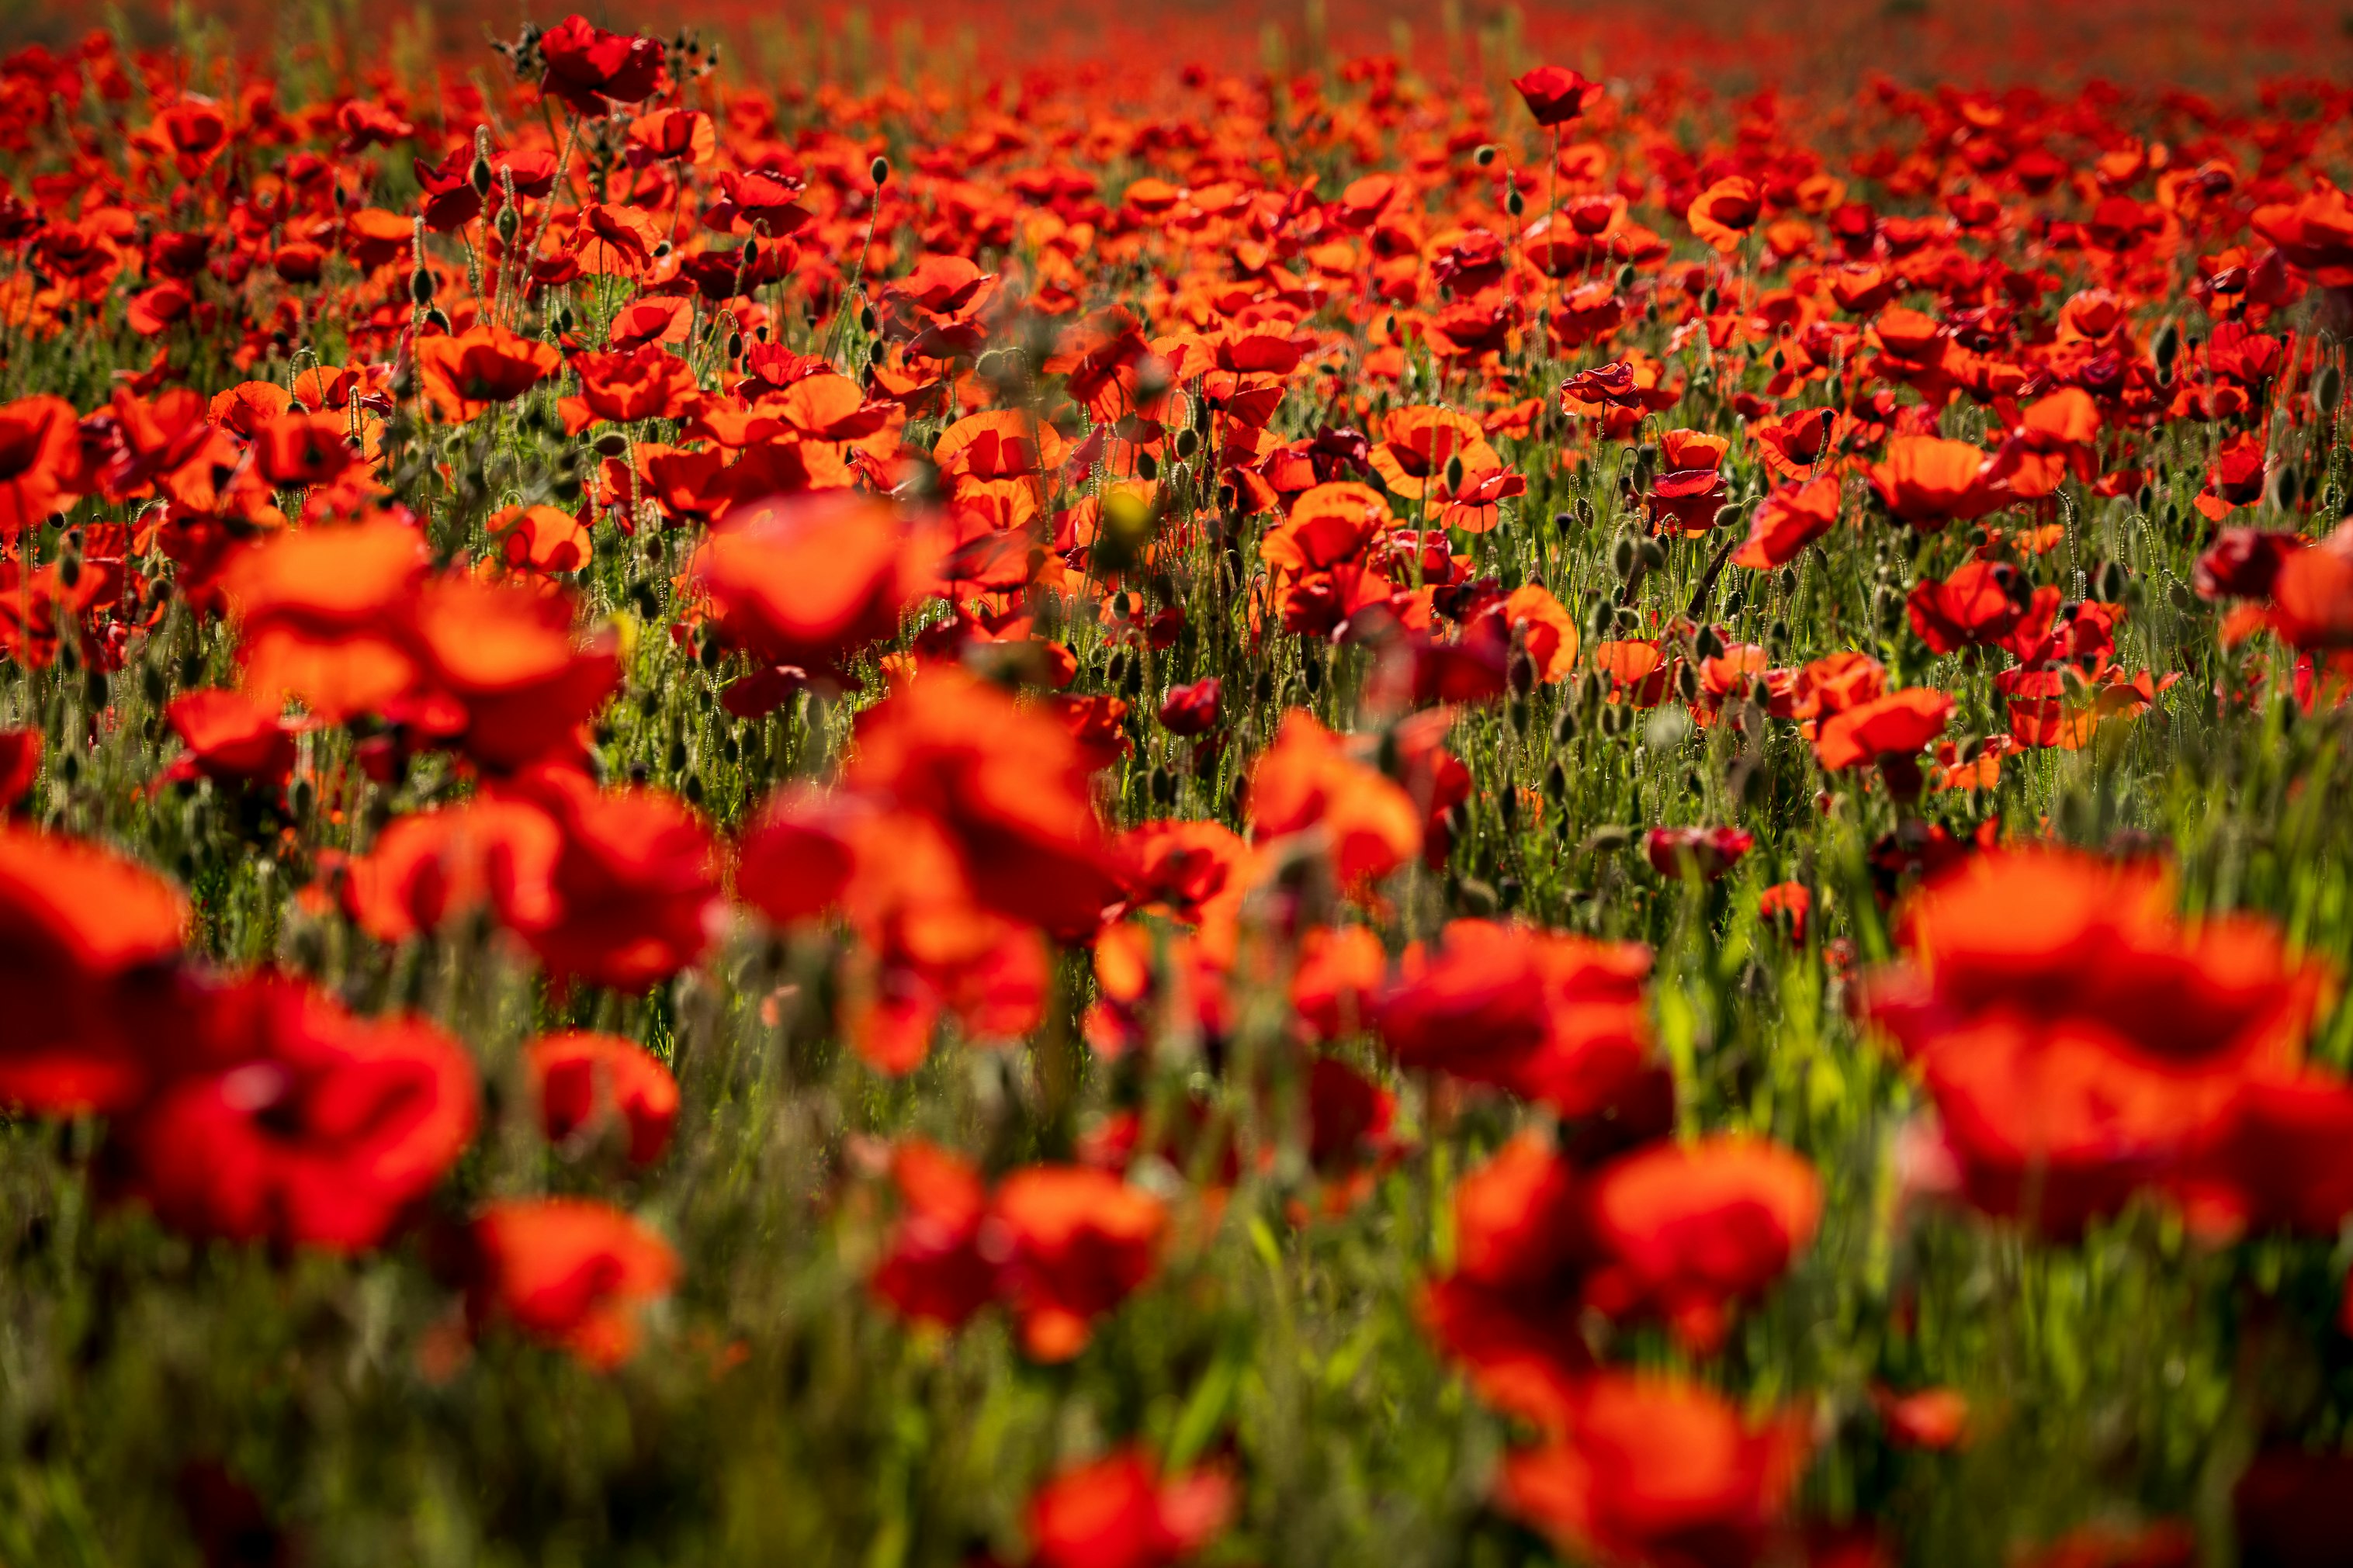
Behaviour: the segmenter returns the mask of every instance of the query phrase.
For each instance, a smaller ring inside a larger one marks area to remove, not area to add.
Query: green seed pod
[[[871,161],[869,172],[872,184],[879,189],[886,184],[892,172],[892,166],[887,157],[879,154]]]
[[[2343,379],[2339,365],[2333,362],[2323,364],[2315,379],[2312,395],[2315,407],[2325,417],[2333,417],[2337,410],[2343,394]]]
[[[1631,578],[1640,559],[1639,548],[1633,537],[1621,535],[1613,548],[1610,560],[1613,573],[1621,580]]]
[[[1507,213],[1514,217],[1523,216],[1525,204],[1522,194],[1514,187],[1507,194],[1504,204]]]
[[[1474,151],[1474,161],[1477,165],[1483,168],[1492,165],[1497,154],[1495,147],[1492,144],[1482,144]]]

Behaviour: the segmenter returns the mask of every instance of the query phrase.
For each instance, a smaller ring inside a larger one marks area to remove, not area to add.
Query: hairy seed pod
[[[886,184],[892,172],[892,166],[887,157],[879,154],[871,160],[869,169],[870,177],[873,185],[879,189]]]

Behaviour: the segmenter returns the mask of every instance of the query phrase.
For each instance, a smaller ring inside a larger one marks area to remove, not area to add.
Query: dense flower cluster
[[[2010,1549],[2039,1562],[2181,1563],[2228,1479],[2244,1561],[2301,1565],[2343,1479],[2344,1382],[2337,1339],[2353,1162],[2339,969],[2353,934],[2339,766],[2353,735],[2353,482],[2339,420],[2353,303],[2352,93],[2322,80],[2221,93],[1864,84],[1725,99],[1684,68],[1534,63],[1506,30],[1443,88],[1398,52],[1132,80],[763,84],[691,33],[668,40],[569,16],[467,60],[343,71],[321,95],[91,37],[0,58],[0,1159],[15,1193],[75,1193],[183,1299],[340,1280],[341,1392],[271,1363],[267,1395],[361,1432],[399,1361],[442,1435],[545,1398],[631,1479],[514,1484],[514,1511],[603,1494],[602,1536],[549,1533],[550,1561],[698,1511],[765,1548],[764,1480],[671,1500],[652,1431],[723,1405],[779,1472],[828,1464],[826,1420],[871,1477],[817,1511],[876,1521],[849,1556],[1104,1568],[1363,1556],[1294,1509],[1373,1496],[1434,1559],[1725,1568],[1892,1553],[1951,1450],[2060,1439],[2020,1356],[2082,1394],[2085,1300],[2132,1289],[2197,1354],[2101,1417],[2103,1479],[2146,1462],[2132,1534],[2035,1496]],[[262,1541],[258,1494],[172,1434],[196,1535]],[[24,1252],[112,1301],[133,1251],[47,1215]],[[49,1414],[19,1420],[16,1297],[0,1291],[0,1442],[50,1447]],[[2026,1348],[1955,1321],[2014,1289]]]

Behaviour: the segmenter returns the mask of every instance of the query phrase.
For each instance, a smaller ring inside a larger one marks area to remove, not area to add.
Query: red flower
[[[406,1020],[358,1021],[328,997],[295,983],[257,980],[202,998],[174,1067],[180,1070],[124,1128],[131,1186],[168,1225],[194,1234],[351,1252],[372,1248],[436,1185],[472,1139],[477,1115],[476,1077],[464,1049],[428,1024]]]
[[[1383,995],[1377,1009],[1379,1032],[1402,1067],[1438,1069],[1461,1080],[1501,1088],[1573,1117],[1593,1114],[1615,1100],[1644,1068],[1649,1040],[1642,987],[1651,964],[1649,950],[1635,943],[1608,943],[1473,921],[1450,922],[1436,951],[1409,950],[1400,977]]]
[[[1188,685],[1173,686],[1158,711],[1159,721],[1171,733],[1181,736],[1199,736],[1216,729],[1219,720],[1221,683],[1219,678],[1212,676]]]
[[[979,1237],[981,1252],[997,1268],[997,1292],[1016,1314],[1025,1352],[1039,1361],[1060,1362],[1079,1354],[1092,1336],[1092,1321],[1113,1309],[1154,1273],[1168,1215],[1161,1202],[1108,1173],[1079,1166],[1038,1165],[1018,1170],[999,1184]]]
[[[1250,772],[1248,816],[1261,841],[1297,834],[1318,833],[1340,881],[1352,885],[1382,878],[1409,861],[1420,847],[1420,826],[1411,800],[1395,782],[1348,755],[1342,742],[1310,714],[1295,710],[1286,715],[1273,745],[1259,756]]]
[[[1577,119],[1604,92],[1604,84],[1588,79],[1573,68],[1547,65],[1535,68],[1512,82],[1539,127],[1555,127]]]
[[[611,1121],[625,1129],[629,1159],[641,1166],[658,1161],[670,1142],[679,1112],[679,1086],[667,1067],[635,1042],[617,1037],[582,1032],[565,1032],[537,1038],[525,1050],[547,1138],[559,1142],[571,1139],[583,1129]]]
[[[1698,194],[1686,210],[1686,217],[1696,237],[1720,253],[1727,254],[1738,247],[1742,237],[1755,226],[1762,212],[1762,195],[1755,182],[1742,175],[1726,175]]]
[[[976,1170],[961,1157],[919,1138],[902,1139],[893,1150],[892,1170],[902,1206],[885,1256],[869,1282],[875,1293],[904,1316],[959,1328],[993,1298],[996,1283],[996,1268],[980,1255],[980,1232],[987,1204],[987,1188]]]
[[[22,531],[45,524],[51,513],[65,509],[78,500],[79,437],[74,407],[61,397],[39,395],[0,405],[0,544],[12,548]]]
[[[502,1321],[534,1339],[567,1351],[593,1367],[608,1370],[629,1359],[638,1345],[639,1310],[645,1303],[669,1294],[681,1272],[677,1254],[657,1232],[625,1212],[590,1199],[552,1198],[494,1203],[479,1215],[472,1226],[473,1258],[467,1292],[468,1315],[478,1329]]]
[[[1224,1475],[1213,1470],[1198,1470],[1172,1477],[1161,1477],[1143,1453],[1131,1449],[1058,1474],[1037,1491],[1028,1508],[1028,1525],[1035,1568],[1168,1568],[1198,1552],[1222,1531],[1234,1510],[1233,1486]]]
[[[1704,1352],[1721,1342],[1729,1304],[1758,1295],[1783,1274],[1813,1237],[1823,1203],[1820,1179],[1804,1159],[1770,1142],[1721,1136],[1694,1144],[1659,1143],[1613,1161],[1595,1176],[1588,1199],[1590,1242],[1600,1260],[1586,1283],[1586,1301],[1615,1318],[1641,1311],[1664,1315],[1685,1342]]]
[[[943,836],[972,898],[981,907],[1060,936],[1091,932],[1119,894],[1107,839],[1093,809],[1089,761],[1062,724],[966,676],[931,669],[859,719],[856,752],[842,779],[845,787],[888,805]]]
[[[479,325],[461,333],[420,338],[416,343],[415,361],[425,392],[445,420],[457,424],[473,420],[495,405],[519,398],[560,368],[563,357],[554,345],[520,336],[496,325]]]
[[[540,769],[485,794],[493,804],[508,800],[538,807],[557,827],[553,844],[535,835],[517,847],[539,851],[494,858],[492,897],[503,921],[525,940],[554,976],[628,990],[644,989],[695,962],[708,946],[722,910],[714,846],[703,823],[678,800],[652,790],[599,792],[585,776],[563,769]]]
[[[295,731],[283,722],[276,707],[231,690],[204,689],[185,693],[172,700],[166,715],[187,751],[167,773],[167,777],[206,777],[222,784],[251,783],[280,787],[288,781],[296,760]]]
[[[888,508],[844,494],[776,500],[732,512],[694,554],[689,574],[711,597],[716,626],[729,642],[772,664],[821,676],[860,648],[896,635],[902,616],[921,587],[920,564],[906,528]]]
[[[544,761],[565,761],[581,754],[580,731],[620,682],[620,662],[613,636],[606,635],[586,649],[575,646],[571,631],[573,607],[569,597],[519,584],[495,585],[466,578],[446,578],[425,585],[411,610],[420,679],[399,714],[489,769],[511,773]]]
[[[2015,568],[2006,563],[1975,561],[1959,567],[1943,581],[1923,577],[1907,597],[1907,612],[1912,626],[1935,654],[1947,654],[1966,647],[2000,644],[2016,629],[2031,604],[2031,587]]]
[[[145,868],[94,844],[0,826],[0,1012],[9,1022],[0,1036],[0,1104],[47,1113],[120,1110],[137,1101],[150,1080],[150,1043],[132,1005],[149,990],[157,973],[180,952],[189,911],[177,889]]]
[[[1757,572],[1772,572],[1775,566],[1786,566],[1838,521],[1838,475],[1823,475],[1802,484],[1778,484],[1748,518],[1748,535],[1731,557],[1734,566],[1752,566]]]
[[[648,342],[628,352],[575,354],[571,362],[582,383],[581,405],[596,418],[624,423],[653,418],[676,418],[682,411],[685,400],[698,390],[686,363],[657,342]]]
[[[1504,1510],[1545,1531],[1573,1557],[1644,1568],[1746,1568],[1763,1556],[1808,1458],[1807,1421],[1794,1411],[1752,1425],[1730,1403],[1700,1385],[1667,1377],[1608,1373],[1587,1379],[1568,1399],[1560,1433],[1544,1446],[1506,1458],[1498,1498]]]
[[[1997,486],[1987,478],[1988,455],[1968,443],[1926,436],[1899,436],[1888,442],[1886,461],[1868,468],[1870,480],[1894,518],[1926,531],[1939,531],[1949,521],[1976,519],[2000,508],[2006,500]]]
[[[1857,996],[1860,1013],[1921,1067],[1964,1197],[1989,1213],[2024,1216],[2062,1234],[2121,1205],[2137,1191],[2194,1174],[2193,1163],[2228,1133],[2249,1083],[2293,1073],[2329,977],[2320,966],[2291,960],[2276,930],[2249,917],[2221,917],[2187,928],[2172,914],[2170,881],[2158,866],[2113,863],[2052,848],[1978,853],[1924,884],[1902,909],[1910,959],[1866,978]]]
[[[2341,525],[2327,537],[2310,546],[2287,552],[2280,561],[2272,584],[2272,624],[2282,639],[2299,648],[2331,648],[2353,647],[2353,525]]]
[[[1911,763],[1917,753],[1944,732],[1955,704],[1952,697],[1932,688],[1908,688],[1841,710],[1820,721],[1814,744],[1818,761],[1826,772],[1837,772],[1876,762],[1892,767],[1897,762]]]
[[[541,84],[543,92],[563,100],[582,115],[602,116],[616,103],[635,103],[651,95],[664,83],[664,47],[658,38],[617,34],[593,26],[575,13],[543,34],[538,44],[545,67]]]
[[[41,731],[28,727],[0,731],[0,814],[11,813],[28,796],[38,775],[44,743]]]
[[[1729,826],[1702,827],[1654,827],[1645,836],[1645,855],[1653,868],[1662,877],[1677,878],[1695,871],[1704,880],[1714,881],[1729,870],[1754,845],[1754,834]]]
[[[2192,583],[2200,596],[2210,601],[2230,598],[2269,599],[2282,563],[2309,542],[2295,532],[2234,527],[2217,530],[2209,547],[2197,557]]]
[[[1802,883],[1788,881],[1769,886],[1759,896],[1757,910],[1761,920],[1784,925],[1793,942],[1801,943],[1805,941],[1812,903],[1812,892]]]
[[[288,489],[331,484],[359,460],[349,441],[347,419],[341,414],[287,412],[269,421],[254,432],[253,450],[257,468],[274,489]]]
[[[1902,1394],[1877,1387],[1873,1392],[1873,1399],[1891,1442],[1897,1447],[1938,1451],[1960,1447],[1969,1435],[1970,1406],[1967,1397],[1957,1389],[1936,1387]]]

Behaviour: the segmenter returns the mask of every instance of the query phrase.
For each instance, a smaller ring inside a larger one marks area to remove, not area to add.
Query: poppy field
[[[2162,27],[2131,5],[1989,5],[1991,44],[1934,6],[1771,6],[1421,16],[1217,6],[1012,21],[957,5],[812,23],[754,14],[382,18],[332,2],[261,27],[186,13],[22,43],[0,63],[0,1564],[806,1564],[1249,1568],[2327,1568],[2353,1562],[2353,470],[2344,405],[2353,269],[2353,24],[2264,1]]]

